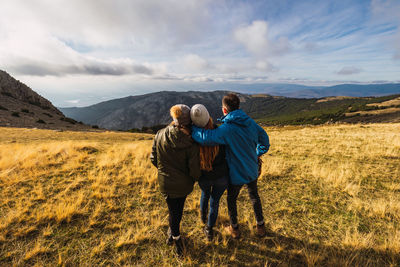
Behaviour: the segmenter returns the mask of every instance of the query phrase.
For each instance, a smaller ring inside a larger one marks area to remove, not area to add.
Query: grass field
[[[113,266],[146,265],[271,266],[400,266],[400,124],[376,124],[372,125],[328,125],[324,126],[267,128],[272,144],[269,154],[265,155],[262,176],[259,180],[259,189],[269,233],[267,237],[260,239],[254,235],[255,218],[245,189],[240,194],[238,211],[243,236],[240,241],[232,240],[223,229],[228,222],[225,194],[222,198],[216,238],[208,243],[203,235],[199,214],[199,201],[200,191],[197,185],[186,203],[181,229],[187,241],[187,256],[182,259],[176,258],[171,247],[165,244],[168,223],[166,205],[158,189],[155,170],[149,159],[153,135],[112,132],[95,133],[75,132],[59,132],[47,130],[0,128],[0,266],[85,266],[108,265]]]

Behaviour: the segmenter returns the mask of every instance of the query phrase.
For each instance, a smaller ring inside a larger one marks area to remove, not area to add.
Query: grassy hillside
[[[269,266],[282,265],[387,266],[400,266],[400,124],[375,124],[371,125],[345,125],[272,127],[267,128],[272,144],[271,150],[264,158],[264,168],[259,182],[264,211],[270,234],[265,238],[259,239],[254,234],[255,221],[246,191],[242,191],[239,200],[239,220],[244,233],[240,241],[232,240],[223,230],[228,221],[225,195],[222,199],[216,239],[210,243],[203,237],[199,214],[199,190],[198,185],[187,200],[181,229],[188,241],[188,253],[184,259],[178,259],[165,243],[168,224],[166,205],[157,187],[155,169],[148,161],[153,135],[106,132],[102,133],[58,132],[47,130],[0,128],[0,266],[17,265],[85,266],[102,265],[120,266],[131,265],[207,265],[211,266],[238,265]]]
[[[331,97],[319,99],[280,98],[274,98],[258,96],[254,96],[252,100],[242,104],[244,110],[259,122],[268,125],[296,125],[311,124],[316,125],[328,122],[349,122],[353,123],[368,122],[400,122],[400,103],[393,99],[399,99],[400,95],[390,95],[392,96],[358,98],[352,97]],[[387,111],[391,108],[395,108],[399,110],[392,110],[384,116],[376,114],[357,114],[361,111]],[[387,105],[381,105],[381,103],[390,103]]]

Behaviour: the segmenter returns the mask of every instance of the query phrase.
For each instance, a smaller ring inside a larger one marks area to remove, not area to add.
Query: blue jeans
[[[219,202],[222,195],[227,188],[229,182],[228,177],[224,176],[215,180],[211,180],[205,179],[200,178],[198,183],[202,191],[200,202],[200,207],[202,215],[206,215],[209,205],[210,209],[209,211],[207,224],[210,228],[214,226],[218,216]]]

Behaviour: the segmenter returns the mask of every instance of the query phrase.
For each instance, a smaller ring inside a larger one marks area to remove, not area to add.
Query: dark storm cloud
[[[146,66],[138,64],[126,63],[114,63],[92,62],[87,64],[77,65],[60,65],[52,64],[41,62],[31,62],[27,63],[22,63],[11,67],[11,70],[18,74],[36,76],[62,76],[71,74],[94,75],[104,75],[119,76],[123,75],[138,74],[151,75],[155,72],[152,69]]]

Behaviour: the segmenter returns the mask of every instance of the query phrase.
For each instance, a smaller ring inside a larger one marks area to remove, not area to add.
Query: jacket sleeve
[[[152,150],[150,156],[151,163],[156,167],[158,167],[157,164],[157,150],[156,145],[157,135],[156,135],[153,141]]]
[[[258,157],[268,152],[269,148],[270,148],[269,137],[265,130],[257,124],[258,132],[258,138],[257,151],[257,155]]]
[[[202,145],[211,146],[220,145],[225,145],[226,143],[226,138],[229,133],[229,127],[227,124],[223,124],[216,129],[208,130],[194,126],[192,126],[192,136],[193,140]]]
[[[196,144],[192,144],[194,145],[190,148],[188,158],[189,172],[194,181],[198,181],[199,177],[201,176],[200,161],[199,150],[199,146]]]

